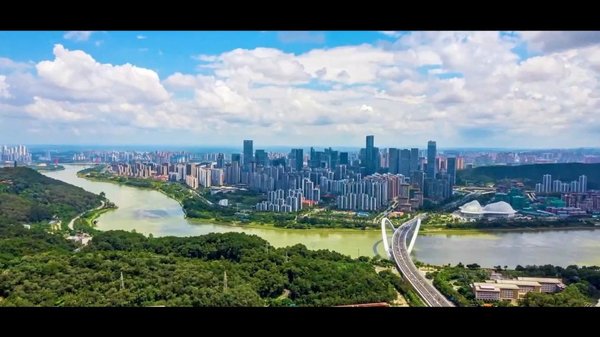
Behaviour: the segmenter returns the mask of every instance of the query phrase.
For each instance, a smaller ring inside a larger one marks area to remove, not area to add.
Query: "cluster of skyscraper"
[[[32,157],[25,145],[18,145],[11,147],[4,144],[1,148],[0,157],[0,161],[7,161],[30,164],[32,160]]]
[[[437,158],[436,142],[430,141],[427,148],[427,162],[420,156],[418,148],[406,149],[391,148],[382,154],[374,143],[374,136],[370,135],[366,138],[366,146],[356,155],[327,148],[321,151],[310,148],[310,154],[305,158],[303,148],[292,149],[288,155],[269,153],[262,149],[254,149],[252,140],[243,140],[243,154],[233,153],[229,161],[223,152],[211,156],[211,160],[197,163],[163,162],[112,164],[112,170],[117,174],[144,178],[153,177],[165,180],[183,181],[192,188],[226,185],[242,185],[252,190],[268,194],[269,200],[256,204],[256,211],[296,211],[302,208],[302,203],[317,204],[325,196],[333,200],[339,209],[375,211],[396,202],[398,208],[408,210],[422,206],[424,197],[437,202],[451,196],[456,174],[456,158],[448,158],[443,161]]]
[[[542,176],[542,183],[537,183],[535,187],[536,193],[587,193],[587,176],[583,175],[579,176],[578,180],[574,180],[569,183],[564,183],[560,180],[556,180],[552,181],[552,177],[549,173]]]

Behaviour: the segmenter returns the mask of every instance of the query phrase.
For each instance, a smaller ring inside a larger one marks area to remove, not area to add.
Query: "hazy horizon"
[[[528,149],[600,147],[600,95],[600,32],[448,32],[345,31],[323,32],[250,32],[72,31],[18,32],[2,31],[0,37],[0,119],[0,143],[67,143],[87,145],[100,142],[133,146],[160,144],[164,146],[237,146],[245,139],[254,139],[256,146],[308,147],[312,143],[327,147],[363,147],[366,134],[375,134],[375,145],[381,147],[425,147],[428,140],[436,140],[439,148],[522,148],[525,143]]]
[[[194,149],[223,149],[238,150],[242,151],[243,145],[213,145],[179,144],[168,145],[160,144],[29,144],[25,143],[21,144],[6,144],[0,143],[0,145],[7,145],[11,146],[20,145],[24,145],[33,150],[53,148],[60,149],[76,148],[109,150],[113,149],[146,149],[159,150],[163,149],[167,150]],[[517,147],[452,147],[445,147],[437,144],[438,151],[462,150],[473,151],[484,151],[488,150],[495,151],[564,151],[573,150],[600,151],[600,147],[574,147],[570,148],[544,147],[537,148]],[[254,141],[253,146],[254,149],[283,149],[300,148],[307,149],[311,147],[318,149],[332,148],[338,150],[358,150],[365,146],[335,146],[313,145],[272,145],[258,144]],[[385,146],[374,144],[381,149],[394,148],[419,148],[419,150],[426,150],[426,146],[417,146],[403,145]]]

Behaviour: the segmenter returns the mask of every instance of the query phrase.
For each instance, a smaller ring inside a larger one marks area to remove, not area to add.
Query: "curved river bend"
[[[94,193],[105,192],[107,198],[118,205],[118,209],[103,214],[99,217],[97,227],[101,230],[120,229],[158,236],[193,236],[216,232],[243,232],[260,236],[270,242],[273,246],[280,247],[302,243],[310,249],[328,249],[356,257],[361,255],[372,256],[377,252],[384,255],[381,243],[380,231],[341,230],[325,229],[304,230],[257,228],[205,223],[186,219],[180,206],[176,201],[156,191],[140,189],[109,183],[91,181],[77,177],[76,172],[86,167],[75,165],[65,165],[65,170],[42,173],[48,176],[83,188]],[[418,260],[433,264],[477,263],[483,266],[506,265],[513,267],[519,264],[552,264],[566,266],[571,264],[588,265],[595,264],[600,266],[600,230],[579,230],[575,231],[555,231],[519,232],[467,235],[419,235],[413,253]]]

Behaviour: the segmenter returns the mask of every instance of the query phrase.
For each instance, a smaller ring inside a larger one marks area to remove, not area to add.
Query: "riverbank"
[[[373,233],[377,232],[380,233],[380,228],[369,228],[364,230],[349,228],[333,228],[323,227],[301,228],[297,228],[279,227],[269,223],[264,223],[253,221],[248,222],[236,221],[222,220],[214,218],[185,218],[190,222],[196,224],[210,224],[231,226],[240,228],[268,230],[287,232],[295,232],[299,233],[304,232],[316,232],[325,233],[325,232],[334,234],[337,233],[355,233],[366,232]]]
[[[153,180],[124,178],[126,181],[118,180],[122,177],[112,177],[98,176],[90,172],[82,173],[83,170],[76,173],[78,177],[92,181],[101,182],[106,182],[122,186],[137,188],[145,190],[152,190],[157,191],[177,202],[181,206],[185,218],[193,222],[197,223],[225,225],[230,225],[242,228],[273,229],[278,230],[297,230],[301,231],[308,230],[321,230],[325,229],[337,232],[345,232],[350,231],[354,232],[363,231],[376,231],[380,230],[377,225],[372,226],[351,228],[337,227],[322,227],[306,225],[306,228],[283,227],[277,226],[272,222],[264,222],[251,219],[247,222],[239,218],[232,219],[230,214],[224,215],[223,218],[215,217],[189,217],[188,212],[183,204],[183,200],[187,197],[195,193],[195,197],[210,208],[215,206],[196,192],[181,184],[170,184],[163,181]],[[173,193],[164,190],[173,185]],[[216,213],[219,209],[213,209],[210,213]],[[127,182],[138,182],[141,184],[133,183]],[[296,224],[294,219],[292,225]],[[291,220],[282,220],[285,221],[293,221]]]
[[[49,172],[56,171],[65,170],[65,167],[61,165],[52,165],[44,166],[34,165],[30,165],[32,166],[27,166],[27,167],[35,170],[41,172]]]
[[[183,199],[182,195],[192,194],[194,191],[182,185],[177,184],[173,193],[179,193],[179,197],[162,189],[168,182],[153,180],[140,180],[151,186],[143,186],[105,177],[101,177],[85,174],[81,174],[80,171],[77,176],[91,181],[104,182],[146,190],[152,190],[157,191],[169,198],[176,201],[180,206],[184,214],[185,218],[195,223],[236,226],[234,227],[247,228],[278,230],[288,231],[291,230],[303,231],[310,230],[326,230],[330,232],[371,232],[380,231],[380,227],[375,224],[366,228],[318,227],[297,228],[281,226],[276,226],[274,223],[257,221],[253,219],[247,222],[240,220],[228,218],[208,217],[199,218],[195,217],[188,217],[187,212],[183,205]],[[477,235],[510,232],[560,231],[567,230],[586,230],[600,229],[600,226],[576,226],[544,227],[526,227],[504,228],[447,228],[435,225],[430,227],[425,225],[421,227],[420,233],[426,235]]]
[[[86,211],[79,214],[75,217],[67,224],[67,228],[71,230],[74,230],[74,223],[83,216],[87,214],[88,213],[93,213],[105,208],[105,206],[108,204],[104,201],[101,201],[101,205],[93,209],[89,210]],[[111,208],[106,208],[108,209],[110,209]]]
[[[291,230],[270,225],[262,226],[258,224],[223,222],[211,224],[208,219],[198,219],[184,218],[180,204],[162,193],[156,193],[148,189],[130,188],[113,183],[98,182],[77,177],[76,173],[81,170],[81,166],[65,165],[66,170],[46,173],[49,177],[69,183],[96,194],[105,193],[106,197],[120,207],[99,217],[95,229],[99,231],[123,230],[161,237],[169,236],[182,237],[198,236],[213,233],[240,232],[261,237],[277,248],[301,244],[312,250],[322,249],[335,251],[352,257],[381,255],[385,257],[380,229],[372,230],[332,229]],[[477,263],[483,266],[507,265],[513,267],[517,265],[539,265],[550,264],[566,266],[574,264],[583,265],[600,265],[599,253],[600,230],[594,231],[548,231],[512,233],[506,232],[491,233],[487,235],[419,235],[413,253],[415,258],[426,263],[441,265],[463,263]],[[560,247],[560,254],[554,254],[556,247]]]

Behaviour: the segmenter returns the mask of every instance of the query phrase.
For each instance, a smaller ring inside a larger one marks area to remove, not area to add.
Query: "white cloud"
[[[94,32],[92,31],[69,31],[64,34],[63,37],[68,40],[79,41],[85,41],[89,40],[89,39]]]
[[[204,62],[214,62],[218,60],[218,57],[214,55],[208,55],[200,54],[202,55],[192,56],[192,59],[195,59]]]
[[[75,100],[90,101],[120,101],[157,103],[169,99],[169,94],[161,84],[157,73],[151,70],[134,66],[130,64],[120,65],[102,64],[97,62],[88,54],[80,50],[72,51],[66,49],[61,45],[55,45],[53,52],[55,57],[54,61],[41,61],[36,66],[38,76],[48,85],[56,89],[60,96]]]
[[[600,130],[600,121],[597,117],[600,102],[600,46],[592,44],[549,52],[522,61],[511,49],[524,42],[520,34],[507,38],[495,32],[417,32],[401,36],[396,42],[379,45],[366,44],[314,49],[299,55],[272,48],[236,49],[216,55],[198,55],[200,74],[177,72],[160,79],[156,72],[129,64],[116,65],[100,63],[83,51],[65,49],[61,44],[54,47],[54,59],[38,62],[35,73],[14,71],[0,75],[0,97],[5,98],[10,88],[10,99],[2,101],[2,113],[21,114],[33,120],[27,128],[45,128],[34,121],[42,121],[50,126],[68,123],[85,135],[87,129],[107,124],[112,132],[139,136],[134,130],[145,130],[150,135],[166,132],[196,140],[199,134],[227,142],[234,138],[255,137],[258,142],[305,144],[359,145],[366,133],[374,133],[379,143],[401,146],[423,144],[432,137],[445,146],[470,145],[489,136],[490,141],[505,146],[517,145],[568,146],[572,144],[598,146],[598,138],[590,136],[591,129]],[[0,59],[0,70],[10,68],[14,62]],[[441,79],[437,75],[457,72],[458,78]]]
[[[12,97],[9,91],[9,86],[7,82],[6,84],[6,76],[2,75],[0,75],[0,98],[8,98]]]
[[[38,97],[34,97],[34,103],[25,107],[25,111],[37,119],[42,120],[58,120],[62,122],[69,122],[78,121],[86,118],[84,114],[72,111],[65,107],[68,103],[51,100]]]
[[[556,52],[576,48],[582,48],[600,44],[600,32],[596,31],[525,31],[520,33],[523,39],[528,42],[530,47],[535,50],[545,52]]]
[[[378,33],[380,33],[387,36],[392,37],[399,37],[403,34],[399,31],[381,31]]]
[[[142,35],[138,35],[135,37],[139,40],[142,40],[147,39],[147,36]]]
[[[0,57],[0,70],[5,70],[9,71],[16,70],[24,70],[28,69],[32,67],[32,65],[28,63],[18,62],[16,62],[8,58],[2,57]]]
[[[304,83],[310,81],[310,75],[304,70],[304,66],[297,60],[293,54],[288,54],[276,49],[268,48],[257,48],[252,50],[238,49],[219,55],[216,61],[210,65],[216,75],[223,78],[234,78],[238,81],[268,84],[280,84],[284,85]],[[210,60],[210,57],[200,56],[204,60]]]
[[[378,72],[383,71],[387,67],[395,66],[394,53],[366,44],[357,46],[351,46],[339,47],[328,49],[318,49],[312,50],[307,53],[298,56],[298,60],[310,74],[316,77],[318,72],[321,74],[319,78],[326,81],[339,82],[346,84],[371,83],[377,80],[377,76]]]
[[[240,94],[228,86],[222,81],[215,81],[204,88],[196,89],[196,101],[199,107],[204,108],[208,108],[213,111],[227,113],[237,114],[244,113],[249,114],[253,102],[251,99]]]

